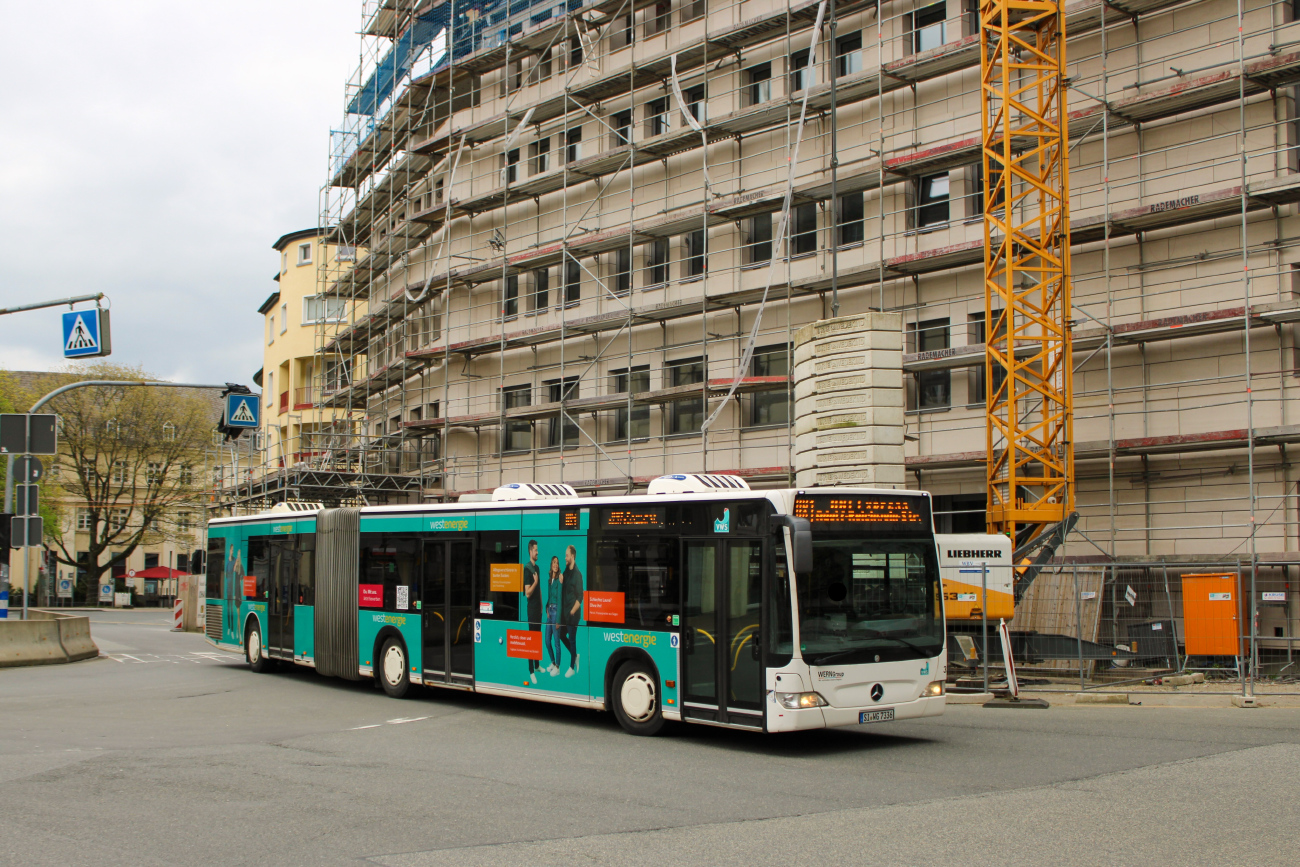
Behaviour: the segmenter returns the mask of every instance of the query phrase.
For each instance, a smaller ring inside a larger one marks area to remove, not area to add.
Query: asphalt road
[[[0,865],[423,865],[866,864],[1293,864],[1300,837],[1300,810],[1293,789],[1300,776],[1300,709],[1060,707],[1045,711],[1005,711],[960,705],[938,719],[795,735],[761,736],[691,725],[652,739],[630,738],[607,714],[437,690],[397,702],[366,685],[327,680],[306,669],[253,675],[238,658],[212,649],[198,636],[170,633],[168,611],[95,613],[92,632],[104,655],[84,663],[0,671]]]

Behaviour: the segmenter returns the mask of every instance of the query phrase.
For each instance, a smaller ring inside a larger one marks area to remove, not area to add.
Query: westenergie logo
[[[390,624],[400,626],[404,626],[407,620],[407,616],[397,615],[391,615],[377,614],[373,616],[373,622],[377,623]]]
[[[464,531],[468,530],[469,526],[468,520],[460,519],[462,520],[434,520],[430,522],[430,530],[455,530]]]
[[[658,636],[653,634],[641,634],[619,631],[606,632],[604,636],[606,641],[612,643],[620,643],[631,644],[643,647],[650,647],[657,646]]]

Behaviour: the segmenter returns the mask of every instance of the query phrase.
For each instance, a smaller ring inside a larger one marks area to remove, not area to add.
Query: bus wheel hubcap
[[[621,690],[620,698],[624,713],[631,719],[638,722],[646,721],[652,716],[655,708],[655,688],[653,683],[647,675],[641,672],[636,672],[624,680]]]
[[[256,630],[249,632],[249,655],[251,662],[255,663],[259,661],[260,657],[260,636]]]
[[[384,659],[383,668],[385,679],[394,686],[401,682],[405,667],[405,662],[400,648],[395,645],[389,647]]]

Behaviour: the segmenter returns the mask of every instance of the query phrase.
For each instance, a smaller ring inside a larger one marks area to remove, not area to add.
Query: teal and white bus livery
[[[323,674],[350,679],[374,678],[390,696],[402,697],[415,683],[610,710],[629,733],[654,734],[666,719],[773,732],[890,721],[943,713],[946,669],[943,599],[928,493],[849,488],[754,491],[734,475],[680,474],[655,479],[646,494],[582,499],[565,484],[506,484],[486,502],[303,510],[282,505],[265,514],[211,520],[208,529],[206,638],[220,648],[242,652],[255,672],[279,663],[312,666]]]

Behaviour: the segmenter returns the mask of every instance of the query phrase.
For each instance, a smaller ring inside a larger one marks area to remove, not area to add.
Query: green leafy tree
[[[59,562],[85,571],[79,590],[93,600],[101,575],[124,562],[142,543],[164,539],[187,540],[203,521],[202,488],[205,446],[212,441],[215,420],[210,399],[203,392],[141,387],[88,387],[71,390],[45,405],[60,418],[58,477],[67,501],[79,508],[72,534],[58,534],[54,542]],[[42,395],[73,380],[90,379],[134,381],[156,379],[141,369],[106,363],[79,366],[76,373],[53,374],[38,381]],[[85,532],[86,562],[78,563],[75,539]]]

